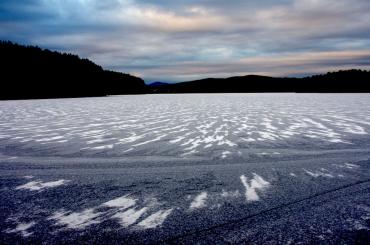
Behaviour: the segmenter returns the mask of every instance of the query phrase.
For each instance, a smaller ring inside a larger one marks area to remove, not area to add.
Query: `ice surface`
[[[311,147],[316,147],[319,143],[336,145],[352,143],[353,138],[369,135],[370,120],[367,112],[370,111],[370,98],[365,95],[344,95],[339,99],[344,102],[338,107],[338,95],[315,95],[269,94],[263,95],[249,94],[213,95],[207,94],[195,95],[146,95],[144,100],[142,96],[121,96],[107,98],[75,99],[66,100],[34,101],[0,102],[0,129],[1,147],[12,145],[14,152],[19,153],[18,147],[44,155],[78,154],[78,156],[92,156],[103,151],[105,156],[163,155],[187,158],[194,156],[225,158],[246,147],[253,148],[265,144],[272,144],[286,148],[288,146],[295,147],[297,141]],[[248,152],[242,151],[241,158],[249,158]]]
[[[45,240],[45,243],[64,242],[78,243],[86,239],[92,244],[97,241],[132,243],[158,243],[170,238],[207,230],[227,242],[244,243],[237,238],[244,238],[252,242],[261,243],[281,237],[281,243],[301,237],[318,237],[322,235],[321,227],[329,228],[335,233],[346,232],[345,224],[352,229],[363,229],[368,221],[368,212],[360,211],[358,218],[353,205],[368,205],[368,175],[370,116],[370,95],[219,94],[184,95],[168,95],[120,96],[103,98],[15,101],[0,102],[0,124],[1,204],[4,208],[1,221],[4,240],[12,242],[17,239]],[[317,234],[312,234],[311,226],[319,225]],[[350,217],[347,224],[339,214]],[[233,232],[226,233],[232,227]],[[214,231],[212,227],[221,227]]]

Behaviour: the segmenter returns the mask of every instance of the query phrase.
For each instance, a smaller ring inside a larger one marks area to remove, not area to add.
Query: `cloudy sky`
[[[299,76],[333,70],[353,68],[370,69],[370,0],[196,0],[41,0],[0,0],[0,39],[29,44],[60,51],[71,52],[92,60],[105,68],[138,75],[148,81],[181,81],[209,77],[225,77],[238,75],[255,74],[278,76]]]

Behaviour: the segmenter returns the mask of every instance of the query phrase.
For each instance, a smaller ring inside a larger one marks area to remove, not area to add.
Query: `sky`
[[[157,81],[174,82],[191,80],[209,77],[226,77],[251,74],[275,76],[302,76],[349,68],[370,69],[370,0],[196,0],[14,0],[0,0],[0,39],[26,44],[37,45],[43,48],[72,53],[91,60],[107,69],[129,73],[143,78],[146,82]]]

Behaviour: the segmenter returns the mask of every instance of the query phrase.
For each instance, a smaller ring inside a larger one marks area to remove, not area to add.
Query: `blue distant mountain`
[[[156,82],[153,82],[149,84],[148,85],[148,86],[153,87],[159,87],[168,85],[169,83],[162,82],[158,81],[154,81]]]
[[[149,89],[150,93],[171,93],[171,90],[169,89],[170,83],[161,82],[159,81],[155,81],[157,82],[153,82],[147,85]]]

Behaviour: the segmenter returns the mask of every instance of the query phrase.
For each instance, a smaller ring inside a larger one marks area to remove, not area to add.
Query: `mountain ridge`
[[[329,72],[325,74],[308,76],[308,77],[299,78],[279,77],[274,77],[254,75],[239,76],[224,78],[208,78],[165,85],[156,88],[155,93],[242,93],[265,92],[286,92],[309,93],[345,93],[353,92],[357,93],[362,92],[370,92],[370,71],[355,69],[349,70],[341,70],[334,72]]]

